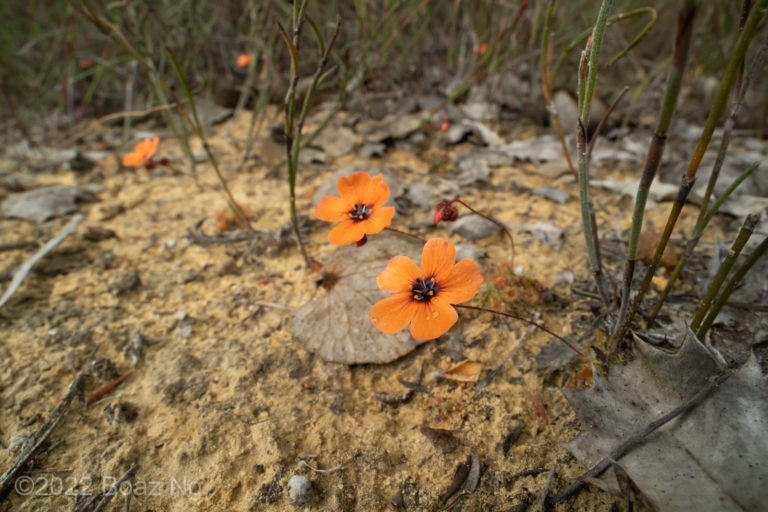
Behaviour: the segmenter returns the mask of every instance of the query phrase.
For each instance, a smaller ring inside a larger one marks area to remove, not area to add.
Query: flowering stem
[[[384,227],[384,230],[390,231],[408,237],[421,241],[422,243],[426,243],[425,239],[417,235],[410,233],[394,228],[388,227]]]
[[[514,269],[514,264],[515,248],[514,241],[512,236],[508,229],[500,222],[487,215],[484,214],[476,210],[463,201],[459,198],[456,198],[448,202],[449,206],[454,203],[458,203],[462,205],[475,214],[491,222],[497,226],[505,233],[508,238],[510,242],[511,252],[511,260]]]
[[[535,322],[527,318],[504,312],[482,307],[460,304],[453,304],[454,307],[485,312],[500,315],[522,321],[539,329],[547,333],[561,341],[568,347],[576,353],[583,359],[586,360],[586,356],[578,349],[561,336],[553,332],[543,325]]]

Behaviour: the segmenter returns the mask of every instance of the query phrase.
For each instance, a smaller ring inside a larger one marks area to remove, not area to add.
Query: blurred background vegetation
[[[196,0],[130,0],[108,2],[31,0],[0,1],[0,91],[5,145],[21,137],[38,143],[53,132],[69,131],[81,120],[127,110],[145,110],[160,103],[150,75],[137,65],[135,57],[115,40],[115,34],[99,28],[86,15],[90,12],[109,22],[130,45],[151,64],[153,74],[175,90],[181,88],[169,54],[175,57],[195,94],[206,93],[221,106],[281,104],[288,84],[290,59],[277,27],[278,21],[290,29],[291,2],[283,0],[251,0],[212,2]],[[342,107],[357,93],[397,91],[437,93],[453,101],[477,84],[487,85],[486,93],[503,99],[505,95],[523,96],[518,105],[542,105],[539,66],[542,27],[549,1],[435,0],[310,0],[307,12],[313,25],[302,32],[300,59],[302,78],[311,75],[318,58],[318,40],[312,32],[315,28],[328,38],[339,15],[342,27],[329,64],[336,69],[325,87],[325,99],[332,94]],[[651,85],[662,89],[669,66],[678,2],[619,2],[617,8],[625,13],[639,7],[653,6],[659,16],[647,36],[628,56],[601,73],[601,79],[616,84],[598,91],[607,101],[624,83],[632,88],[632,101]],[[700,2],[687,84],[701,82],[706,95],[706,77],[720,77],[736,36],[742,0]],[[593,23],[600,2],[557,1],[552,24],[553,57],[555,61],[569,42]],[[605,62],[624,48],[649,21],[649,16],[638,16],[612,26],[607,33],[604,52]],[[554,88],[574,89],[580,42],[553,80]],[[765,115],[768,94],[762,92],[750,108]],[[253,56],[248,67],[237,67],[237,57],[243,53]],[[528,87],[510,87],[510,83],[526,83]]]

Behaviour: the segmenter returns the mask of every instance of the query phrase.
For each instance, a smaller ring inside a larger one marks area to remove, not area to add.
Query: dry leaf
[[[657,247],[661,239],[661,232],[654,226],[648,225],[641,233],[638,240],[637,259],[646,263],[646,265],[650,264]],[[671,244],[667,244],[664,250],[659,265],[669,270],[673,269],[678,261],[678,256],[675,249]]]
[[[735,511],[764,509],[767,497],[765,484],[768,480],[768,396],[766,380],[755,357],[751,356],[748,362],[693,409],[660,428],[640,445],[616,461],[657,510]],[[594,372],[594,387],[590,390],[575,392],[564,391],[581,422],[589,426],[575,439],[565,445],[586,466],[591,467],[651,422],[687,402],[709,383],[711,377],[723,371],[719,359],[688,330],[678,351],[671,353],[656,348],[636,338],[637,357],[629,364],[611,366],[608,378]],[[614,473],[608,469],[595,483],[612,492],[620,492]]]
[[[440,449],[444,455],[452,452],[458,447],[459,441],[454,436],[452,431],[444,429],[434,428],[426,426],[422,426],[419,431],[428,438],[432,442],[435,447]]]
[[[477,361],[469,360],[464,360],[454,365],[445,372],[444,377],[450,380],[458,382],[476,382],[482,369],[483,364]]]
[[[316,297],[298,309],[292,317],[291,331],[305,348],[316,353],[326,361],[350,364],[390,362],[410,352],[416,347],[428,340],[415,340],[406,329],[394,335],[382,333],[370,321],[369,312],[372,305],[390,294],[379,289],[376,283],[376,276],[386,268],[388,260],[399,254],[408,256],[417,261],[421,246],[393,235],[377,234],[364,246],[357,248],[353,245],[342,246],[335,250],[325,263],[319,283]]]

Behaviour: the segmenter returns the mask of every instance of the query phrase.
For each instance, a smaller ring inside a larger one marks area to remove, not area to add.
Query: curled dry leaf
[[[464,360],[454,365],[445,372],[444,377],[457,382],[476,382],[482,369],[483,364],[477,361],[469,360]]]
[[[342,246],[335,250],[325,262],[318,285],[316,296],[297,310],[291,320],[291,332],[305,348],[317,354],[327,361],[351,364],[390,362],[408,353],[425,341],[413,339],[407,330],[393,335],[383,333],[372,325],[369,319],[369,311],[372,305],[389,295],[377,287],[376,276],[387,267],[388,260],[400,253],[417,260],[421,249],[419,244],[386,234],[376,234],[364,247]]]
[[[751,356],[747,362],[692,409],[661,427],[643,442],[616,462],[649,500],[655,510],[739,511],[765,509],[768,473],[768,394],[766,379],[755,357]],[[611,366],[607,377],[594,371],[594,388],[584,391],[563,391],[586,429],[577,437],[565,445],[585,466],[592,467],[652,422],[688,402],[710,383],[710,379],[723,373],[721,356],[702,344],[689,329],[676,352],[670,353],[635,338],[636,357],[628,364]],[[615,473],[610,469],[591,482],[614,493],[620,492]]]

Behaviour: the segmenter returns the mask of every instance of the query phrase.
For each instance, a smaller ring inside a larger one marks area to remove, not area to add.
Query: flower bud
[[[458,217],[458,209],[452,205],[450,201],[442,201],[436,205],[434,214],[433,223],[436,224],[441,221],[454,222]]]

